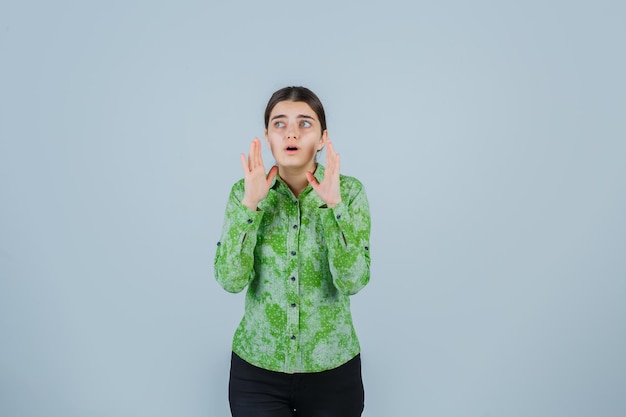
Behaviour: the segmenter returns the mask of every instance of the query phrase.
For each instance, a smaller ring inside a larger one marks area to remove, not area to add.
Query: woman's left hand
[[[326,147],[326,164],[324,177],[321,183],[314,177],[313,173],[309,172],[306,173],[307,179],[314,190],[326,205],[330,208],[334,207],[341,202],[340,185],[340,155],[336,153],[330,140],[327,140]]]

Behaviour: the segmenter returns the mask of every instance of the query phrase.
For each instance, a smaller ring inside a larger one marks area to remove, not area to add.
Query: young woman
[[[360,346],[352,322],[349,297],[363,288],[369,281],[370,256],[369,251],[370,221],[369,208],[364,188],[357,179],[340,174],[340,159],[328,137],[324,109],[318,97],[309,89],[302,87],[286,87],[272,94],[265,111],[265,139],[277,163],[266,173],[261,154],[261,142],[257,137],[251,144],[248,156],[241,154],[244,178],[233,185],[227,205],[224,226],[215,257],[215,277],[226,291],[237,293],[247,287],[245,314],[234,335],[229,387],[230,407],[233,417],[335,417],[357,417],[363,413],[364,393],[361,375]],[[316,162],[316,155],[326,146],[326,168]]]

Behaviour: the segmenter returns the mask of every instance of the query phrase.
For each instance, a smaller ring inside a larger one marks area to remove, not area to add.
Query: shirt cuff
[[[241,203],[238,203],[236,211],[232,212],[233,216],[232,219],[234,224],[238,227],[245,232],[258,229],[264,212],[261,210],[252,211]]]
[[[333,231],[338,232],[342,231],[346,226],[350,224],[350,220],[347,203],[346,205],[343,200],[331,209],[324,205],[319,208],[321,220],[325,230],[329,232]]]

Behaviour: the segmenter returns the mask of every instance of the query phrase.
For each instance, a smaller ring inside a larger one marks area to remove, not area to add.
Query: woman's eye
[[[276,128],[280,128],[284,127],[284,123],[280,121],[278,121],[274,123],[274,125]]]
[[[312,124],[308,121],[302,121],[301,124],[302,127],[310,127],[311,125]]]

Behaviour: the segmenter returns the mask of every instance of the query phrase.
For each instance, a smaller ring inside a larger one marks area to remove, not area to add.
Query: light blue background
[[[622,1],[247,2],[5,1],[0,2],[0,416],[14,417],[228,416],[227,383],[231,337],[243,311],[243,295],[229,295],[214,282],[212,264],[228,191],[241,174],[239,155],[262,130],[262,112],[271,92],[285,85],[306,85],[319,94],[327,109],[330,135],[342,157],[342,172],[360,178],[367,188],[372,212],[372,282],[353,299],[354,320],[362,343],[367,417],[397,416],[462,417],[621,417],[626,415],[626,126],[626,7]]]

